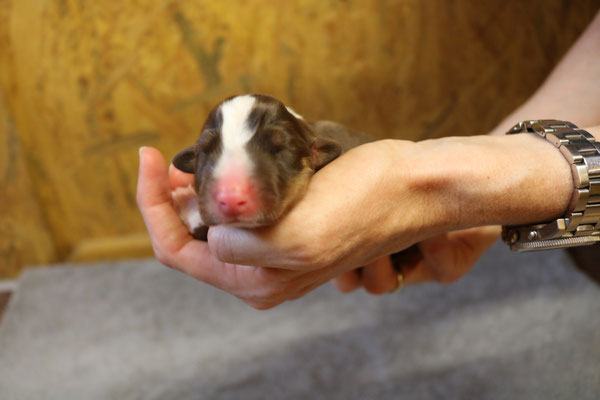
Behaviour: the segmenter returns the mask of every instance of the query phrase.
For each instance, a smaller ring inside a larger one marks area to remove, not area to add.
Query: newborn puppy
[[[208,226],[223,224],[251,228],[273,224],[304,195],[311,175],[346,151],[371,140],[346,130],[342,125],[329,121],[308,122],[277,99],[263,95],[243,95],[229,98],[220,103],[210,113],[195,145],[181,151],[173,158],[173,165],[181,171],[194,174],[194,187],[178,188],[172,192],[173,202],[180,216],[194,237],[206,241]]]

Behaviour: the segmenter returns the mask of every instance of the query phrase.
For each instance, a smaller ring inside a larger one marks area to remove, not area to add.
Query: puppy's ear
[[[187,173],[194,173],[196,166],[196,154],[194,146],[191,146],[181,151],[175,155],[172,162],[175,167],[180,170]]]
[[[317,171],[332,161],[340,155],[342,151],[341,147],[338,143],[331,140],[320,138],[316,138],[311,147],[312,155],[313,166],[316,172]]]

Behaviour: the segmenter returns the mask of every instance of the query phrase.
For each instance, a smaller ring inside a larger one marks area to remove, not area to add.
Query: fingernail
[[[147,147],[148,146],[143,146],[139,148],[139,156],[141,160],[142,154],[142,153]]]

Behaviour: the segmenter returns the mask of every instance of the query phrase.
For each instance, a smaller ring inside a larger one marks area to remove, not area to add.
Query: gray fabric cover
[[[432,284],[410,287],[397,294],[376,297],[360,292],[342,296],[328,284],[300,300],[264,312],[251,309],[232,296],[162,266],[153,260],[97,264],[86,268],[67,266],[26,270],[0,326],[0,399],[7,399],[461,399],[600,399],[600,288],[575,269],[564,251],[553,251],[530,254],[512,254],[499,243],[488,252],[469,275],[451,286]]]

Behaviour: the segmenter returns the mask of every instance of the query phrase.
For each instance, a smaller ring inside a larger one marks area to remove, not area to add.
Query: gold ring
[[[396,293],[400,291],[403,288],[404,284],[404,278],[402,272],[397,272],[397,276],[396,274],[397,280],[397,286],[392,292],[392,293]]]

